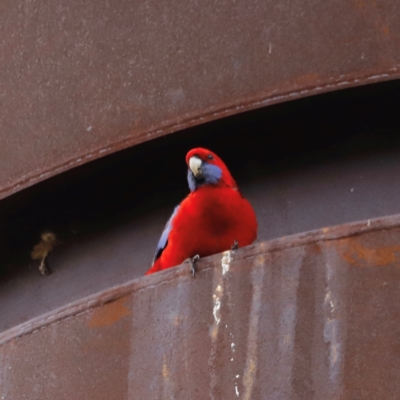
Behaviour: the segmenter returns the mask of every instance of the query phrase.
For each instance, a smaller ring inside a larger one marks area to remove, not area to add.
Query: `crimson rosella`
[[[175,209],[165,227],[158,244],[152,266],[148,271],[146,275],[178,265],[187,260],[193,265],[192,260],[228,250],[235,244],[241,247],[251,244],[257,237],[257,220],[253,209],[249,202],[242,196],[235,181],[224,163],[215,153],[203,148],[196,148],[189,151],[185,158],[188,166],[188,182],[191,193]]]

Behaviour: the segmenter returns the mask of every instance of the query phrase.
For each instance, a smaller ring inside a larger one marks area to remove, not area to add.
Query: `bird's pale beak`
[[[202,176],[202,168],[201,170],[202,161],[201,159],[195,156],[194,156],[189,159],[189,167],[195,177],[198,178]]]

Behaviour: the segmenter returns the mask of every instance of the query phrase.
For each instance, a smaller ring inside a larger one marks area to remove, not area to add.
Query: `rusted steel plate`
[[[1,6],[0,81],[1,112],[0,117],[0,199],[51,176],[107,154],[186,127],[246,110],[317,93],[400,77],[400,26],[398,22],[400,3],[396,0],[353,0],[341,1],[303,0],[295,3],[258,0],[235,2],[225,0],[207,4],[178,0],[173,2],[162,0],[139,1],[119,0],[85,1],[71,0],[4,1]]]
[[[249,115],[241,115],[155,141],[100,160],[38,185],[2,200],[0,208],[0,332],[79,299],[142,276],[148,268],[161,231],[174,207],[188,192],[183,156],[189,146],[206,143],[226,160],[243,193],[253,204],[259,220],[259,241],[353,221],[400,213],[400,186],[395,184],[400,174],[400,151],[385,133],[389,123],[394,136],[400,129],[396,97],[379,96],[371,104],[366,100],[376,88],[369,86],[345,93],[330,94],[276,106],[250,113],[258,123],[248,119]],[[37,271],[38,265],[32,262],[29,255],[42,230],[49,226],[60,235],[62,243],[51,256],[49,262],[54,274],[43,278]],[[327,122],[335,136],[318,143],[318,155],[309,154],[314,139],[305,141],[302,135],[296,142],[291,135],[282,136],[281,132],[307,132],[307,138],[318,138]],[[366,142],[375,150],[369,154],[354,154],[343,156],[343,149],[354,148],[358,151]],[[283,108],[297,111],[286,113],[273,121],[258,118]],[[338,143],[338,137],[347,138],[332,155],[328,147]],[[161,170],[155,168],[168,152],[168,166]],[[391,82],[383,85],[400,94],[400,86]],[[305,163],[298,160],[294,151],[306,154]],[[390,149],[378,150],[381,143],[393,143]],[[378,111],[392,107],[394,115]],[[239,135],[246,131],[245,147]],[[282,166],[273,161],[287,159]],[[336,98],[337,102],[325,102],[327,98]],[[267,124],[269,136],[262,136]],[[352,138],[353,131],[364,135]],[[345,115],[345,120],[337,119],[335,115]],[[371,141],[369,132],[373,132],[375,140]],[[221,130],[218,141],[213,138]],[[208,136],[197,134],[206,130]],[[321,123],[316,124],[315,113]],[[370,118],[362,119],[366,112]]]
[[[185,266],[134,281],[81,301],[23,325],[0,336],[0,391],[4,399],[168,399],[312,399],[397,398],[400,392],[400,293],[398,289],[400,281],[400,215],[288,237],[211,257],[200,262],[198,275],[193,280]]]

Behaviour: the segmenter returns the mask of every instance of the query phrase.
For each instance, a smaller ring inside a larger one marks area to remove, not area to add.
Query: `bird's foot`
[[[46,264],[46,258],[45,256],[42,260],[38,269],[39,269],[39,271],[43,276],[51,274],[50,273],[50,271]]]
[[[232,251],[237,250],[239,248],[239,244],[237,240],[235,240],[232,245],[231,248]]]
[[[191,258],[187,258],[184,262],[184,263],[188,263],[190,265],[190,269],[193,276],[194,278],[196,271],[195,264],[200,258],[200,256],[199,255],[195,255],[195,256]]]

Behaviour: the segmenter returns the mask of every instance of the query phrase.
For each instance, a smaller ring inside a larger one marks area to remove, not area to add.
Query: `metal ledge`
[[[257,244],[235,252],[227,252],[201,261],[198,274],[194,280],[183,266],[133,281],[82,300],[17,327],[0,335],[0,367],[3,372],[0,379],[0,391],[8,398],[56,399],[163,398],[187,399],[224,398],[270,398],[275,396],[287,398],[391,398],[399,393],[400,378],[398,337],[400,308],[398,285],[400,281],[399,257],[400,219],[399,215],[323,229]]]

